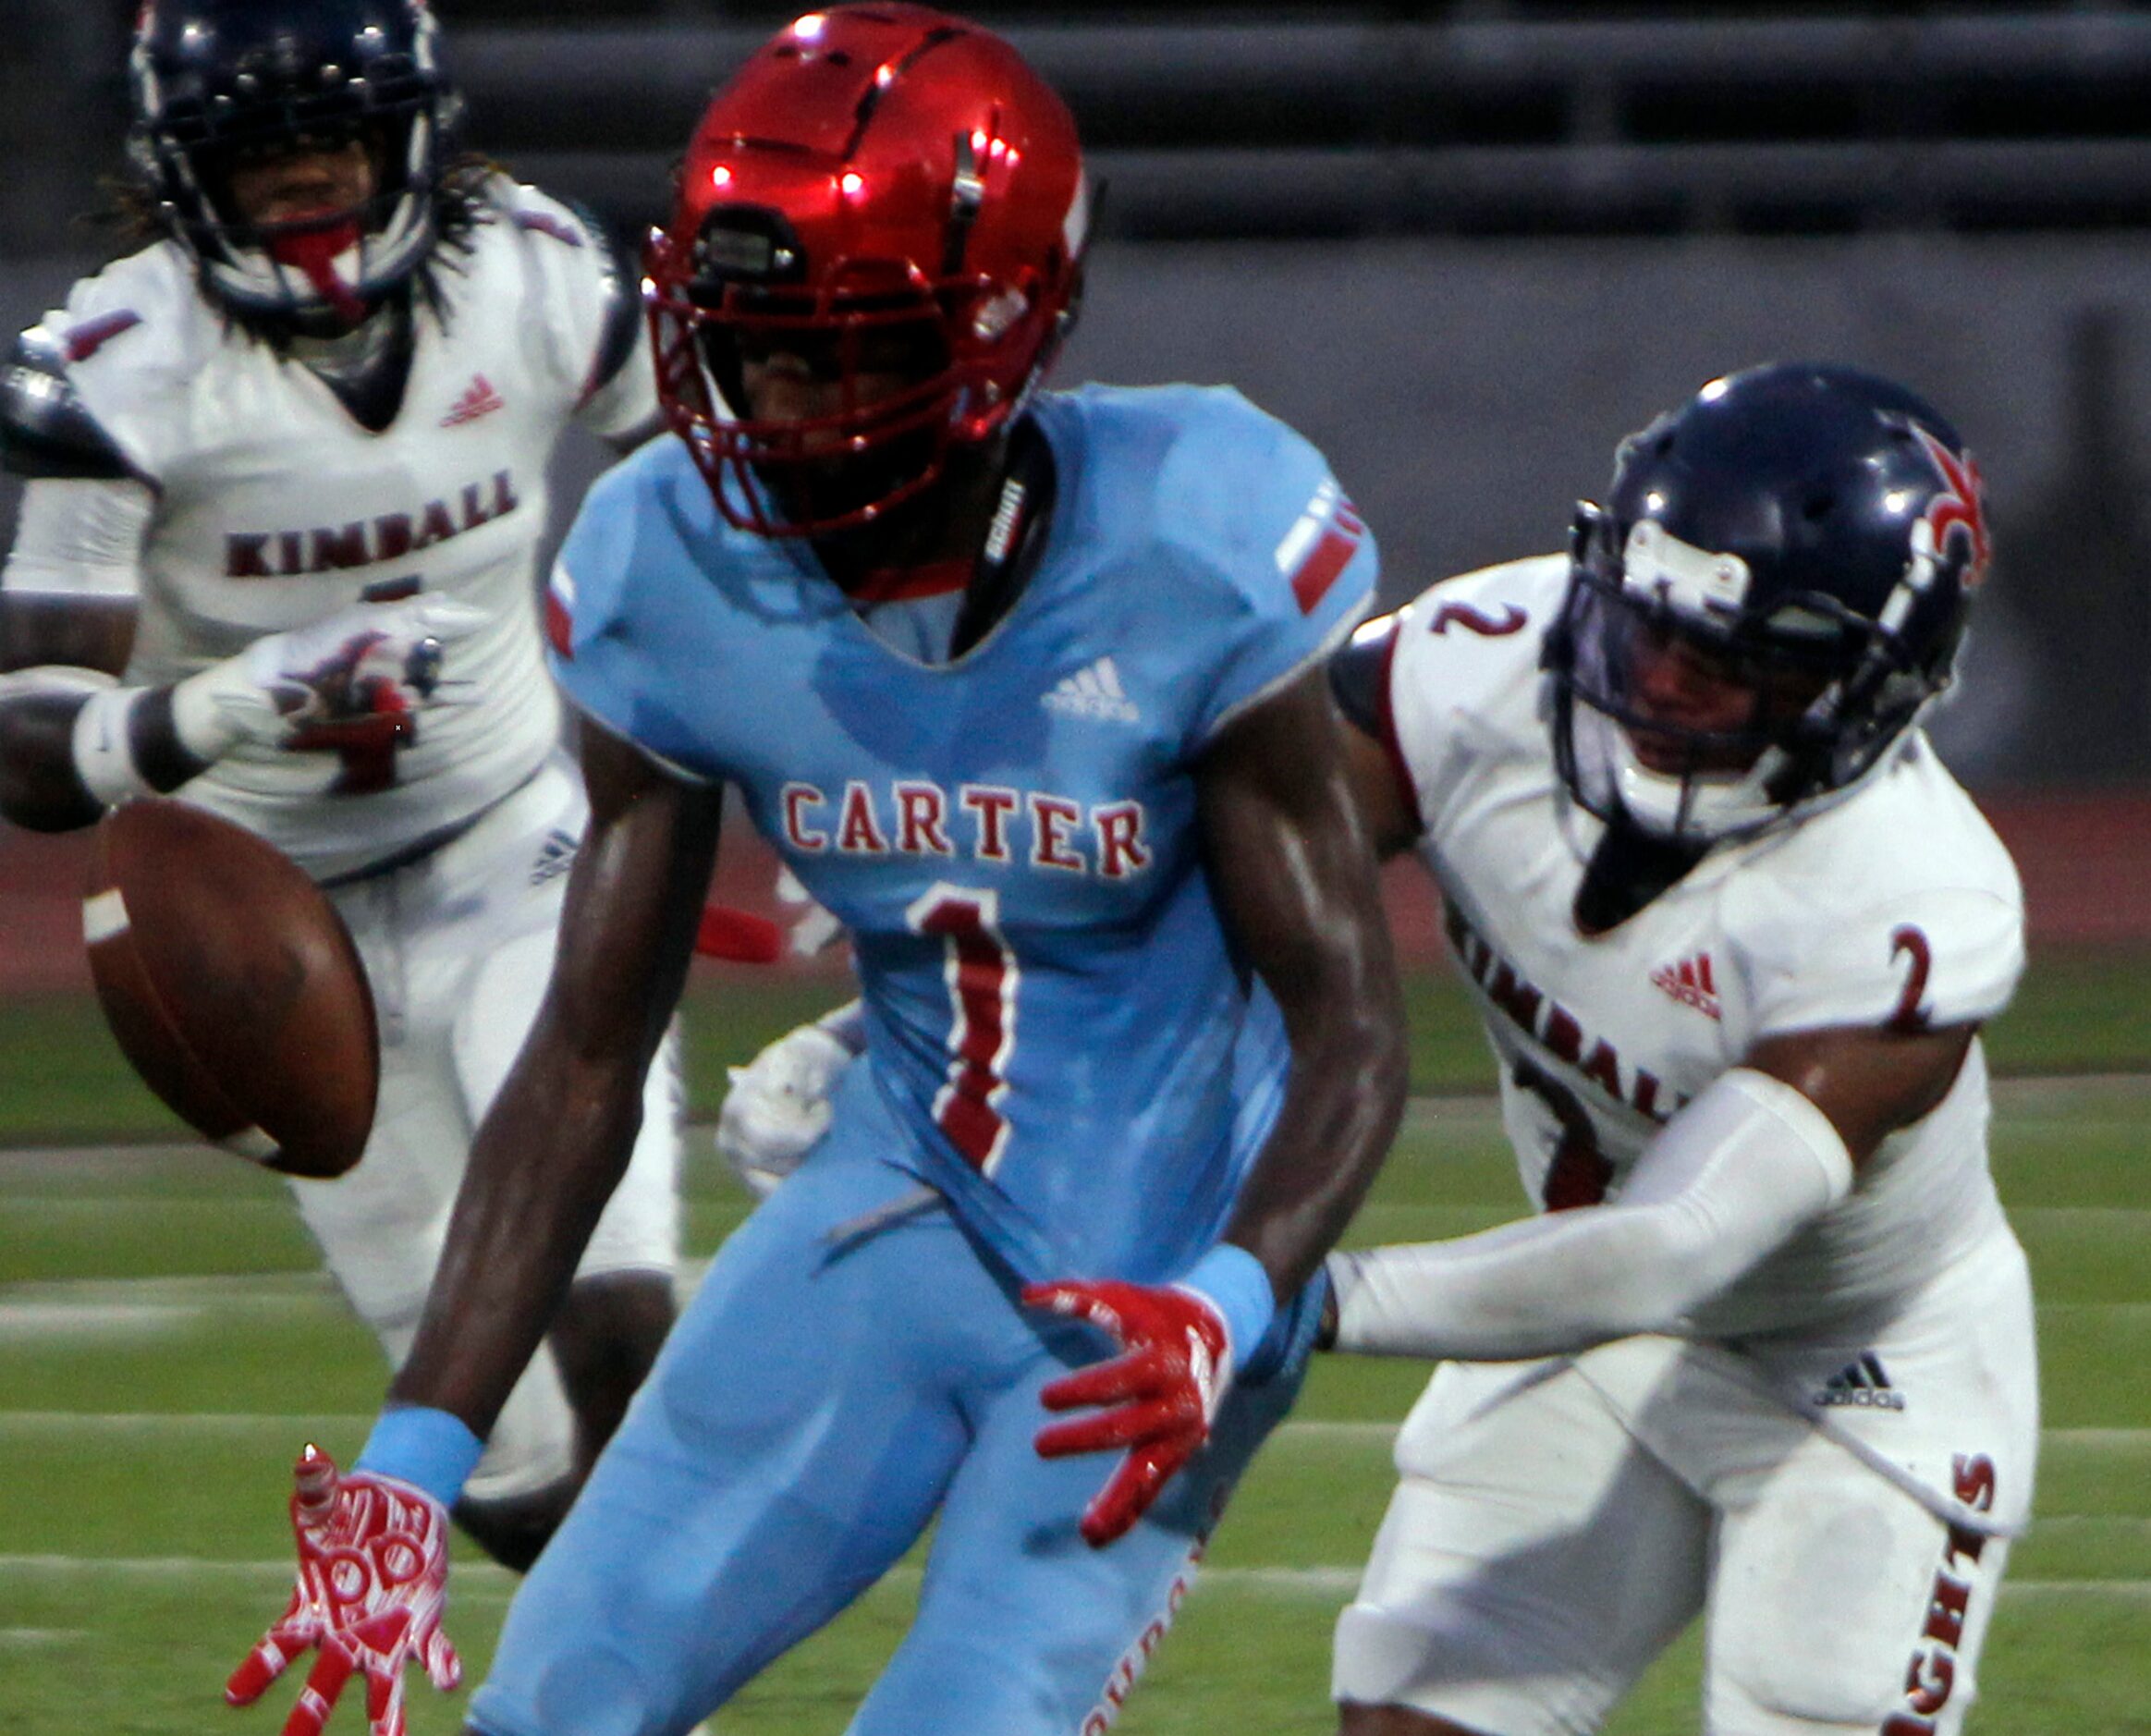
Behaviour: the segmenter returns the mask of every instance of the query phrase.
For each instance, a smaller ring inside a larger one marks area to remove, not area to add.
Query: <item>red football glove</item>
[[[359,1471],[340,1477],[334,1461],[310,1443],[298,1462],[291,1512],[299,1559],[295,1588],[287,1609],[226,1682],[226,1698],[233,1705],[250,1705],[306,1649],[318,1646],[320,1652],[282,1736],[318,1736],[354,1670],[365,1676],[371,1736],[405,1736],[404,1668],[410,1661],[422,1662],[435,1687],[447,1692],[460,1681],[460,1663],[439,1626],[445,1600],[448,1515],[440,1504],[408,1484]]]
[[[1166,1483],[1203,1445],[1232,1377],[1227,1327],[1217,1309],[1192,1290],[1099,1280],[1028,1286],[1021,1294],[1025,1304],[1082,1318],[1114,1337],[1124,1353],[1061,1377],[1043,1388],[1042,1402],[1055,1412],[1087,1406],[1108,1406],[1095,1415],[1046,1426],[1035,1438],[1035,1450],[1047,1459],[1125,1447],[1128,1455],[1082,1516],[1081,1534],[1095,1548],[1124,1534],[1150,1507]]]

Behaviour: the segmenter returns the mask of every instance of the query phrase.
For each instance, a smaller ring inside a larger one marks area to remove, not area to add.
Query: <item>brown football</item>
[[[115,807],[95,828],[85,895],[84,927],[92,972],[103,1009],[122,1051],[160,1099],[212,1142],[269,1168],[313,1179],[338,1176],[358,1163],[370,1131],[379,1078],[379,1045],[373,1004],[355,946],[338,913],[304,873],[275,848],[231,824],[174,799],[140,799]]]

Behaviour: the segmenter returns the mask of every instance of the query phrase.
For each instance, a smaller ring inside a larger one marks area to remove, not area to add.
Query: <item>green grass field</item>
[[[344,1454],[361,1437],[384,1377],[371,1341],[336,1302],[277,1183],[209,1152],[110,1143],[170,1126],[110,1055],[92,1009],[8,1008],[0,1143],[62,1137],[79,1143],[0,1157],[0,1732],[14,1736],[217,1731],[272,1736],[288,1703],[238,1715],[220,1706],[218,1684],[284,1598],[288,1539],[281,1507],[291,1453],[309,1433]],[[1996,1130],[1998,1172],[2039,1284],[2046,1434],[2035,1533],[2017,1549],[1986,1661],[1974,1730],[1991,1736],[2151,1732],[2151,1217],[2133,1185],[2151,1145],[2151,1087],[2133,1078],[2047,1078],[2003,1086]],[[1189,1606],[1119,1727],[1136,1736],[1325,1732],[1328,1633],[1387,1498],[1388,1435],[1423,1377],[1410,1365],[1338,1361],[1319,1365],[1302,1406],[1248,1478]],[[1423,1100],[1353,1241],[1450,1235],[1513,1214],[1516,1187],[1491,1117],[1480,1103]],[[2080,960],[2034,985],[1992,1045],[2001,1066],[2085,1072],[2145,1070],[2148,973],[2138,960]],[[916,1574],[905,1571],[753,1686],[715,1721],[721,1732],[836,1733],[903,1626]],[[825,984],[786,988],[727,1018],[698,1000],[691,1038],[702,1108],[716,1070],[827,996]],[[1483,1084],[1487,1066],[1444,986],[1418,991],[1422,1085]],[[452,1592],[450,1624],[474,1680],[482,1673],[513,1582],[465,1550]],[[1693,1634],[1609,1727],[1619,1736],[1666,1736],[1696,1729]],[[745,1204],[698,1140],[690,1179],[690,1247],[706,1255]],[[455,1731],[460,1705],[413,1682],[414,1736]],[[331,1730],[360,1736],[364,1721],[348,1705]]]

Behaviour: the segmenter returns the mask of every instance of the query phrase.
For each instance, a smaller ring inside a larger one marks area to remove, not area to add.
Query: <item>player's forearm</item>
[[[390,1388],[391,1400],[452,1412],[481,1436],[486,1435],[567,1294],[578,1262],[630,1156],[641,1121],[642,1073],[629,1058],[593,1061],[578,1057],[555,1037],[543,1013],[518,1064],[488,1112],[474,1143],[415,1344]]]
[[[93,823],[104,808],[86,789],[73,762],[72,739],[77,718],[87,696],[81,693],[20,691],[0,693],[0,816],[19,826],[41,832],[66,831]]]
[[[721,791],[682,787],[659,775],[631,747],[600,731],[585,731],[581,750],[593,815],[568,884],[552,981],[530,1036],[476,1135],[414,1349],[390,1389],[392,1400],[451,1412],[483,1436],[557,1310],[604,1206],[626,1169],[641,1123],[642,1082],[685,983],[702,898],[715,859]]]
[[[118,796],[174,788],[185,776],[159,782],[137,773],[138,757],[157,769],[160,751],[147,732],[158,721],[169,732],[169,709],[140,706],[116,682],[126,667],[136,627],[132,596],[22,589],[34,507],[55,483],[34,483],[24,497],[25,532],[7,558],[7,588],[0,590],[0,815],[37,831],[61,831],[90,824]]]
[[[1363,1202],[1394,1139],[1405,1100],[1408,1059],[1400,1002],[1387,972],[1346,972],[1352,984],[1325,997],[1293,1038],[1291,1076],[1277,1122],[1241,1192],[1226,1238],[1253,1253],[1269,1272],[1277,1297],[1290,1297],[1314,1273]]]
[[[26,671],[0,679],[14,691],[0,686],[0,815],[31,830],[64,831],[92,824],[109,805],[128,795],[169,792],[199,775],[211,763],[188,752],[174,725],[171,688],[84,690],[80,684],[58,684],[55,671]]]
[[[1603,1205],[1519,1223],[1449,1241],[1333,1253],[1327,1261],[1338,1312],[1335,1349],[1370,1354],[1497,1361],[1575,1352],[1620,1337],[1670,1327],[1722,1281],[1701,1265],[1677,1271],[1669,1263],[1683,1238],[1668,1207],[1646,1211]]]
[[[1330,1255],[1338,1326],[1334,1348],[1369,1353],[1494,1361],[1566,1353],[1640,1332],[1669,1329],[1753,1268],[1848,1192],[1853,1176],[1850,1155],[1825,1117],[1789,1086],[1744,1068],[1721,1077],[1667,1129],[1640,1160],[1620,1203],[1555,1214],[1448,1241]]]
[[[1231,725],[1203,764],[1200,784],[1204,839],[1213,885],[1230,933],[1279,1006],[1290,1043],[1291,1064],[1280,1114],[1242,1191],[1226,1239],[1256,1256],[1281,1301],[1307,1281],[1363,1197],[1391,1142],[1401,1113],[1407,1071],[1403,1005],[1368,832],[1347,775],[1342,736],[1322,669],[1310,671]]]

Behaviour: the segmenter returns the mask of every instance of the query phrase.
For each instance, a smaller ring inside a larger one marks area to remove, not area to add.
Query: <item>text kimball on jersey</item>
[[[233,579],[295,577],[395,561],[492,522],[515,510],[521,503],[509,471],[500,470],[489,481],[465,483],[454,496],[429,501],[414,511],[391,512],[337,526],[227,533],[226,576]]]

